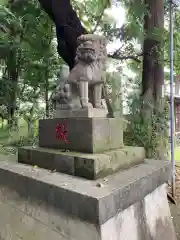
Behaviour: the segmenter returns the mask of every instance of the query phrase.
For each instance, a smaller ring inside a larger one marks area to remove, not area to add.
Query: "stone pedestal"
[[[133,147],[124,147],[120,149],[116,150],[109,151],[99,154],[92,154],[72,152],[62,152],[58,150],[36,147],[24,147],[19,149],[18,154],[18,162],[31,165],[35,165],[51,170],[56,170],[56,171],[88,179],[92,179],[92,180],[108,176],[108,175],[118,171],[119,170],[123,170],[128,168],[139,164],[144,162],[145,152],[143,148]]]
[[[102,153],[105,151],[114,150],[123,147],[123,127],[124,123],[122,119],[108,118],[56,118],[54,119],[47,119],[39,121],[39,146],[41,147],[57,149],[64,149],[77,152],[90,153]],[[67,141],[64,139],[57,139],[56,134],[57,127],[60,126],[63,130],[63,125],[65,125],[66,131],[66,135]]]
[[[24,147],[19,149],[18,160],[20,164],[0,163],[0,237],[6,240],[11,239],[4,235],[8,232],[13,240],[17,236],[22,239],[47,240],[52,239],[73,240],[150,240],[176,240],[175,234],[169,209],[166,192],[166,184],[169,178],[169,162],[145,160],[145,152],[143,148],[123,146],[123,135],[124,121],[120,119],[111,119],[100,117],[76,117],[72,117],[40,120],[39,125],[39,147]]]
[[[176,238],[169,209],[166,192],[166,186],[164,183],[168,181],[169,173],[169,166],[167,162],[149,160],[133,168],[109,176],[105,179],[101,179],[96,181],[85,180],[64,174],[54,173],[38,168],[34,168],[22,164],[2,162],[0,164],[0,237],[5,240],[13,239],[54,240],[85,240],[158,240],[176,240]]]
[[[133,147],[127,147],[123,145],[123,128],[124,122],[122,119],[98,118],[86,118],[81,117],[77,118],[59,118],[40,120],[39,123],[39,147],[24,147],[19,149],[18,154],[18,162],[33,165],[51,170],[55,170],[59,172],[81,177],[92,180],[108,176],[108,175],[118,171],[123,170],[144,162],[145,156],[145,152],[143,148]],[[57,138],[57,128],[66,133],[64,137]]]
[[[71,111],[66,109],[62,110],[57,108],[54,112],[54,118],[106,118],[108,113],[107,110],[107,109],[88,108],[76,109],[72,109]]]

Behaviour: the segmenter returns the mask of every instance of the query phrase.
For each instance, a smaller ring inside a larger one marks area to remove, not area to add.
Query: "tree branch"
[[[108,57],[113,59],[120,60],[121,61],[130,59],[135,61],[139,63],[141,63],[141,59],[140,61],[139,56],[140,58],[143,54],[142,53],[135,56],[136,55],[129,55],[125,56],[121,55],[120,54],[115,52],[116,53],[110,54],[108,54]]]

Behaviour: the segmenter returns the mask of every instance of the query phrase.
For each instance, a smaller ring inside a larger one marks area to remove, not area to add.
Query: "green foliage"
[[[127,145],[137,146],[144,147],[146,151],[147,158],[163,159],[166,154],[167,154],[169,141],[169,131],[168,133],[169,126],[168,121],[169,123],[169,103],[163,98],[157,109],[156,110],[152,104],[145,104],[143,99],[136,94],[132,94],[129,98],[128,105],[130,110],[127,119],[128,121],[127,128],[124,135],[124,140]],[[141,115],[146,113],[147,111],[152,114],[145,117]]]
[[[102,21],[104,14],[105,9],[111,6],[111,0],[83,0],[85,1],[74,0],[73,3],[77,12],[85,27],[89,32],[94,32],[99,25],[102,24]]]
[[[19,0],[8,4],[6,1],[0,7],[0,16],[1,22],[0,29],[2,34],[0,36],[0,60],[1,66],[0,71],[2,75],[0,73],[0,105],[11,106],[14,101],[14,106],[18,106],[20,111],[22,112],[21,105],[28,104],[34,105],[37,102],[45,100],[45,91],[49,95],[54,86],[52,79],[56,76],[59,66],[61,62],[56,52],[56,47],[53,41],[55,36],[52,24],[48,17],[39,6],[37,1],[31,1],[29,0],[21,4]],[[9,118],[9,112],[5,117]]]

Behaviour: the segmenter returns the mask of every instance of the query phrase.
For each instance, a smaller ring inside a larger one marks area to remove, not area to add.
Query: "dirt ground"
[[[176,203],[177,203],[176,205],[171,203],[170,201],[170,206],[172,217],[174,224],[175,230],[177,234],[177,240],[180,240],[180,167],[177,166],[176,171],[177,169],[176,174]]]

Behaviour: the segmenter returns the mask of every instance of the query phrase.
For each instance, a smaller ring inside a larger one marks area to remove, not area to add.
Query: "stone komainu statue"
[[[77,48],[74,68],[71,71],[65,82],[64,88],[58,87],[56,92],[53,98],[53,100],[59,103],[60,109],[77,108],[86,108],[91,107],[98,108],[102,108],[102,86],[105,80],[106,60],[107,56],[106,45],[106,39],[104,36],[100,36],[91,34],[87,34],[85,35],[81,35],[77,40]]]

